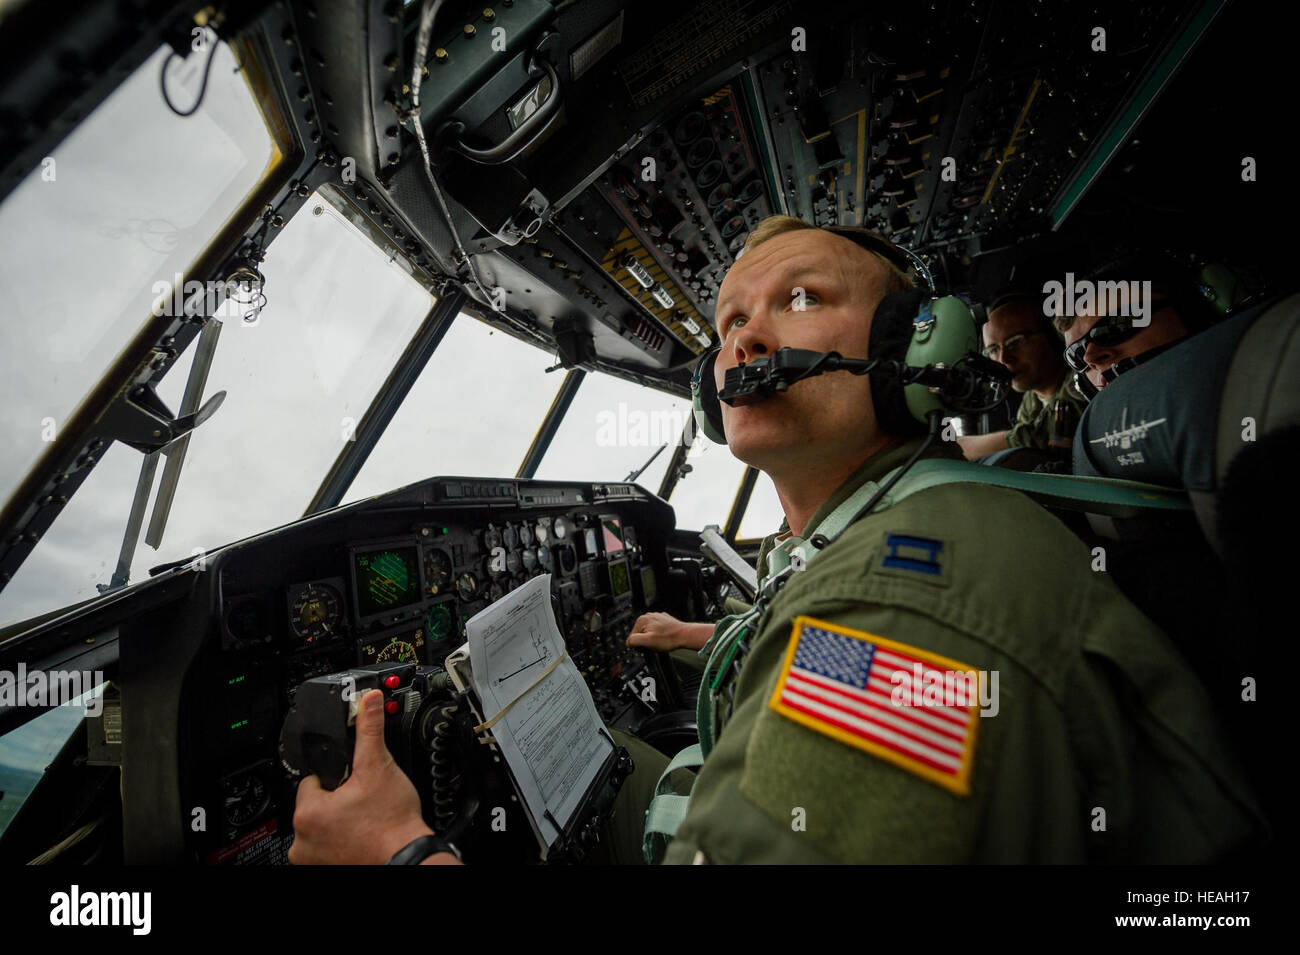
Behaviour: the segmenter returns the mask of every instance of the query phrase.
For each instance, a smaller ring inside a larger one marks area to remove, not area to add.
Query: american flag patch
[[[979,719],[978,693],[955,699],[965,705],[921,704],[921,682],[951,685],[958,676],[974,685],[976,668],[865,632],[846,629],[808,617],[796,617],[782,672],[769,704],[773,710],[810,729],[866,751],[963,796],[968,794]],[[898,687],[915,687],[915,705],[896,705]]]

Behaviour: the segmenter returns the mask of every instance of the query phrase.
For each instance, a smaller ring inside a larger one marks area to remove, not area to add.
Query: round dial
[[[519,551],[510,551],[507,555],[505,561],[506,570],[511,574],[516,574],[522,569],[522,560]]]
[[[414,646],[406,641],[394,640],[380,651],[377,662],[419,663],[418,655]]]
[[[542,518],[537,522],[536,529],[536,538],[539,544],[544,544],[548,543],[551,537],[550,518]]]
[[[291,605],[290,622],[295,636],[307,643],[314,643],[332,634],[342,616],[340,596],[333,588],[319,583],[305,586]]]
[[[477,578],[472,572],[466,572],[461,574],[456,583],[457,593],[461,600],[466,601],[470,601],[474,599],[477,594],[479,587],[479,583]]]
[[[252,821],[260,815],[269,802],[269,795],[265,784],[257,774],[250,772],[231,777],[223,781],[224,811],[227,820],[231,825],[242,826]]]
[[[451,635],[453,621],[450,606],[444,602],[435,605],[426,613],[425,625],[430,641],[440,641]]]
[[[555,518],[553,529],[556,540],[565,540],[571,537],[574,530],[574,525],[568,518],[562,517]]]
[[[537,552],[531,548],[527,548],[522,553],[522,563],[524,568],[530,572],[537,567],[538,561]]]
[[[525,547],[532,547],[534,540],[533,528],[527,522],[521,525],[519,533],[521,543]]]
[[[489,551],[502,546],[502,535],[494,525],[489,525],[488,529],[484,533],[484,542],[485,546]]]
[[[489,599],[494,602],[501,599],[506,593],[505,587],[499,582],[494,580],[489,588]]]
[[[431,594],[443,593],[449,586],[452,576],[452,562],[446,553],[438,549],[428,549],[425,554],[425,572],[428,589]]]
[[[519,538],[518,533],[513,526],[508,524],[505,528],[502,537],[504,546],[509,550],[513,550],[517,548],[519,544]]]
[[[542,568],[549,572],[554,567],[554,559],[550,548],[546,546],[540,546],[536,551],[539,562]]]

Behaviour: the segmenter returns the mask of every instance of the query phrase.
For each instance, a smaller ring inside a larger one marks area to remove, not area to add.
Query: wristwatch
[[[454,845],[438,836],[430,834],[418,837],[394,854],[385,865],[418,865],[433,854],[440,852],[449,852],[461,861],[460,852]]]

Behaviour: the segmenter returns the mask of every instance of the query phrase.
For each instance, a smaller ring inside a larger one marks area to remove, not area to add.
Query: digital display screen
[[[356,581],[356,599],[359,618],[364,618],[416,603],[421,599],[417,548],[411,546],[388,548],[354,554]]]
[[[622,527],[618,518],[609,516],[601,516],[601,522],[604,544],[604,551],[606,555],[621,553],[624,549],[624,539]]]
[[[609,563],[609,571],[612,596],[619,597],[625,594],[630,590],[631,582],[627,564],[623,560]]]

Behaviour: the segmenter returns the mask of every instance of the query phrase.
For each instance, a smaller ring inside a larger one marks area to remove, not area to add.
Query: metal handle
[[[539,65],[550,79],[552,86],[551,93],[545,104],[502,142],[486,149],[477,149],[466,145],[460,138],[466,127],[462,121],[456,120],[449,123],[440,133],[446,136],[446,146],[481,164],[501,164],[511,161],[524,151],[542,132],[559,109],[561,101],[559,77],[552,64],[535,54],[528,71],[530,75],[537,75]]]

